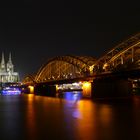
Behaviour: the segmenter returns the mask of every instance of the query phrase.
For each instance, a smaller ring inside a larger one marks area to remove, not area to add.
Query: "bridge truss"
[[[95,58],[87,56],[82,56],[84,57],[78,56],[59,56],[51,59],[47,61],[47,63],[42,66],[39,70],[35,77],[31,76],[27,76],[24,80],[24,82],[34,81],[37,82],[43,82],[51,80],[71,79],[81,77],[91,76],[95,74],[100,74],[106,72],[111,72],[115,70],[126,69],[135,68],[139,68],[140,66],[140,33],[139,33],[118,45],[111,50],[102,57],[97,60]]]
[[[46,64],[41,67],[37,74],[35,78],[35,81],[39,82],[40,81],[56,80],[67,79],[71,79],[81,77],[87,76],[90,73],[89,68],[91,64],[95,62],[95,59],[91,57],[83,56],[85,57],[73,56],[60,56],[49,60]]]
[[[22,81],[23,84],[30,84],[35,83],[35,77],[31,75],[27,75]]]
[[[127,40],[116,46],[116,47],[109,51],[109,52],[99,59],[98,59],[94,65],[93,69],[96,73],[97,72],[112,71],[115,69],[119,69],[121,67],[126,67],[131,66],[132,62],[133,64],[137,63],[137,62],[140,58],[140,33],[133,36]]]

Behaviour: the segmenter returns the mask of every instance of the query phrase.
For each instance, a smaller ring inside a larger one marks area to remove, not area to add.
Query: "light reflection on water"
[[[72,92],[64,92],[64,99],[68,100],[72,100],[76,102],[77,101],[81,99],[82,97],[82,93],[79,91],[74,91]]]
[[[1,139],[23,139],[46,140],[59,140],[57,139],[64,140],[103,140],[105,139],[110,140],[139,139],[140,137],[139,131],[140,129],[140,97],[135,97],[131,99],[127,99],[112,101],[102,101],[80,100],[68,100],[60,98],[56,98],[36,96],[32,94],[17,96],[0,96],[0,129]]]
[[[26,119],[27,117],[26,122],[27,127],[28,125],[27,130],[27,137],[29,138],[36,137],[37,131],[36,122],[35,124],[36,119],[35,116],[36,118],[35,110],[34,101],[35,97],[34,94],[29,94],[27,97],[27,106]]]

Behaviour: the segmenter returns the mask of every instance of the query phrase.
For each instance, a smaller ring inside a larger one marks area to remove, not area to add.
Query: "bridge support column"
[[[42,84],[37,84],[34,89],[36,95],[41,95],[45,96],[54,97],[56,96],[56,86],[52,85],[47,85],[44,83],[40,83]]]
[[[92,86],[92,98],[114,98],[123,97],[127,97],[131,96],[132,85],[127,79],[115,78],[113,77],[111,78],[95,79]]]

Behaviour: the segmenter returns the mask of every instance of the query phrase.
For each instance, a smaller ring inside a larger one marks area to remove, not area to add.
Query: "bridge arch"
[[[27,84],[30,83],[28,84],[35,83],[35,77],[32,75],[27,75],[27,77],[26,75],[22,81],[23,84]]]
[[[68,79],[68,78],[71,79],[79,77],[83,77],[87,75],[90,71],[89,70],[90,66],[94,64],[95,62],[95,58],[86,56],[80,57],[82,56],[75,56],[69,55],[67,56],[58,56],[51,59],[44,65],[41,67],[36,76],[35,79],[36,82],[51,80]]]

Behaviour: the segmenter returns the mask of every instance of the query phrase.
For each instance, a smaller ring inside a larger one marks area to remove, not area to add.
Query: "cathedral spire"
[[[9,73],[13,73],[14,69],[14,65],[12,64],[11,51],[9,54],[9,59],[7,65],[7,72]]]
[[[4,73],[5,71],[5,64],[4,53],[2,51],[2,55],[1,64],[1,68]]]
[[[4,53],[2,51],[2,57],[1,64],[5,64]]]
[[[9,54],[9,61],[7,62],[12,63],[11,55],[11,51]]]

